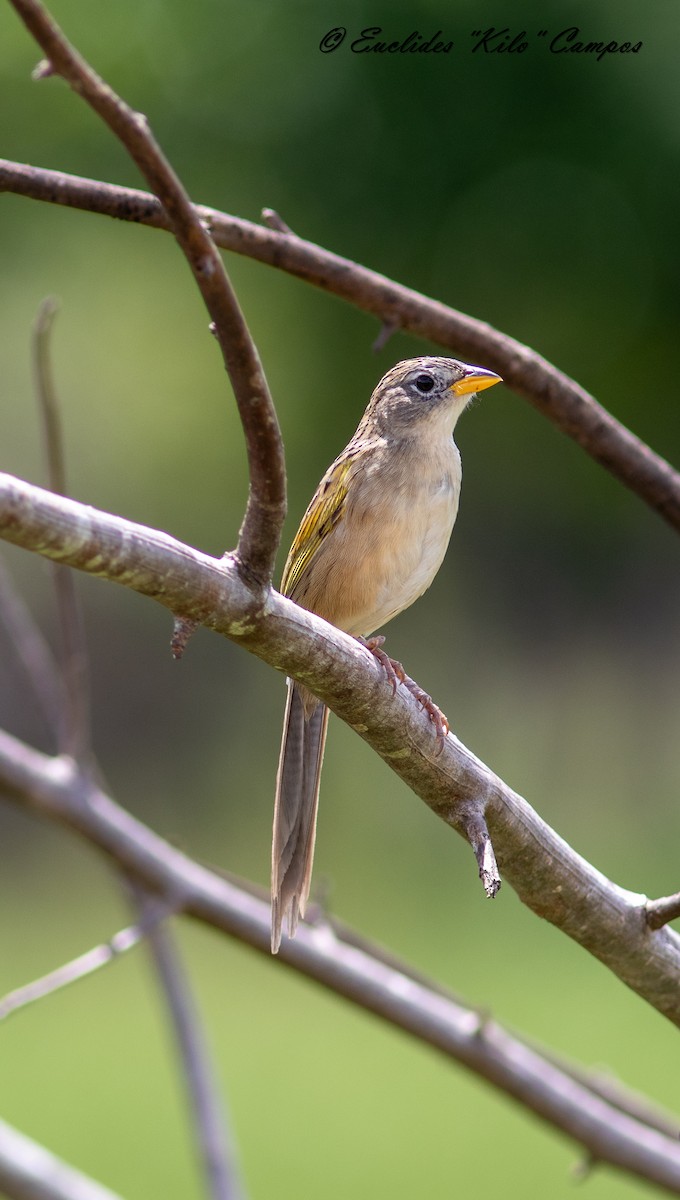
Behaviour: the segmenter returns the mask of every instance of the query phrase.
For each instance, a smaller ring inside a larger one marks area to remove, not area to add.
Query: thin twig
[[[66,702],[63,680],[51,649],[38,627],[22,597],[16,589],[4,560],[0,558],[0,621],[4,625],[12,651],[22,666],[27,681],[38,705],[58,746],[65,745],[67,734],[65,722]]]
[[[119,931],[107,942],[99,945],[42,977],[10,992],[0,999],[0,1020],[25,1007],[54,993],[111,963],[152,933],[155,925],[179,910],[177,903],[170,900],[160,900],[156,897],[148,905],[138,923]]]
[[[398,325],[394,322],[390,322],[384,321],[372,345],[372,349],[374,353],[379,353],[387,344],[390,339],[398,330]]]
[[[60,752],[70,755],[83,765],[92,763],[91,705],[87,648],[83,614],[73,572],[54,563],[53,574],[62,645],[61,668],[66,703]],[[40,306],[33,330],[33,351],[35,386],[43,430],[49,488],[57,494],[67,496],[65,453],[58,400],[53,377],[50,350],[50,337],[58,306],[55,298],[47,297]]]
[[[438,344],[473,362],[478,361],[500,373],[507,386],[523,397],[670,524],[680,531],[680,474],[612,416],[579,385],[530,348],[477,319],[427,297],[372,270],[295,235],[279,232],[201,205],[197,210],[217,245],[269,265],[297,277],[377,317],[384,329],[395,327]],[[40,200],[165,229],[170,226],[158,202],[149,193],[0,159],[0,189]]]
[[[196,1139],[210,1194],[216,1200],[241,1200],[245,1195],[237,1168],[235,1146],[206,1043],[201,1021],[192,995],[189,983],[168,925],[155,923],[149,931],[148,942],[169,1011],[182,1064],[191,1115],[195,1127]],[[147,906],[153,908],[156,898],[139,884],[131,881],[136,902],[144,923]]]
[[[259,358],[220,255],[180,181],[156,142],[144,115],[133,111],[94,71],[69,42],[45,8],[35,0],[9,0],[45,54],[52,73],[58,74],[84,99],[118,137],[160,201],[176,239],[185,256],[210,315],[234,391],[246,441],[250,478],[249,495],[238,544],[238,560],[246,574],[264,590],[270,583],[286,507],[286,486],[283,447],[276,414]]]
[[[67,495],[65,456],[62,427],[58,399],[55,386],[51,361],[50,344],[53,323],[60,306],[55,297],[47,297],[41,302],[33,328],[33,356],[36,393],[39,404],[44,440],[47,467],[48,485],[56,494]]]
[[[671,921],[680,918],[680,892],[653,900],[648,900],[646,904],[646,919],[651,930],[658,930]]]
[[[464,818],[465,834],[474,853],[478,864],[479,874],[486,895],[491,899],[495,898],[501,886],[501,880],[492,843],[484,814],[484,808],[480,802],[469,806]]]
[[[86,1176],[57,1157],[36,1142],[3,1121],[0,1121],[0,1188],[3,1196],[13,1200],[122,1200],[121,1196]]]
[[[173,625],[173,631],[171,639],[171,653],[176,660],[181,659],[189,641],[197,627],[197,622],[186,618],[175,617]]]
[[[303,922],[294,941],[284,940],[278,960],[457,1061],[578,1142],[593,1157],[659,1185],[673,1194],[680,1192],[680,1142],[645,1117],[645,1103],[625,1091],[608,1100],[597,1082],[592,1086],[579,1068],[572,1072],[454,997],[396,964],[342,939],[329,924],[313,927]],[[150,889],[182,896],[185,912],[269,955],[270,915],[267,901],[238,888],[194,862],[119,807],[100,790],[91,785],[85,806],[78,790],[79,778],[68,761],[55,762],[0,732],[0,781],[26,804],[46,816],[72,828],[144,882]],[[625,924],[617,923],[620,939]]]
[[[291,234],[292,230],[283,219],[277,211],[271,208],[264,207],[261,214],[263,223],[270,229],[287,234]]]

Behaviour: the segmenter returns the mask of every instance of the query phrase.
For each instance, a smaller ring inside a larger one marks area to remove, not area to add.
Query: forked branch
[[[470,361],[478,361],[500,373],[506,385],[530,403],[676,529],[680,531],[680,473],[619,422],[583,388],[528,347],[479,320],[425,296],[378,273],[279,228],[265,227],[202,205],[197,210],[217,245],[280,269],[330,293],[377,317],[382,327],[379,340],[400,329],[431,341]],[[156,198],[144,192],[0,159],[0,189],[37,199],[165,229],[170,225]]]
[[[352,638],[272,591],[261,617],[253,615],[253,598],[231,559],[216,560],[164,534],[52,494],[5,475],[0,475],[0,536],[23,547],[137,591],[237,642],[272,666],[302,681],[364,738],[381,757],[438,816],[468,840],[472,810],[479,806],[484,815],[502,874],[528,906],[586,948],[673,1022],[680,1025],[680,937],[667,927],[652,933],[645,916],[645,897],[620,889],[584,860],[538,817],[526,802],[449,733],[440,752],[428,718],[411,695],[400,687],[394,697],[381,669],[370,654]]]
[[[274,406],[260,361],[221,258],[212,239],[180,181],[155,140],[144,115],[133,111],[92,69],[67,40],[56,23],[37,0],[9,0],[45,53],[48,66],[37,75],[58,74],[91,106],[124,145],[162,205],[170,226],[187,260],[207,308],[232,383],[246,441],[250,478],[249,496],[237,550],[237,560],[249,579],[263,588],[270,584],[286,507],[285,468],[282,443]]]
[[[504,1030],[486,1015],[479,1013],[369,945],[322,921],[317,927],[303,922],[294,941],[285,940],[280,952],[280,961],[458,1062],[579,1143],[593,1161],[609,1164],[653,1182],[673,1194],[680,1194],[680,1149],[674,1122],[625,1089],[555,1059]],[[270,923],[268,902],[195,863],[119,807],[93,784],[84,805],[77,778],[67,760],[50,759],[0,732],[0,781],[22,802],[48,818],[63,823],[101,849],[124,870],[138,877],[148,889],[181,904],[187,914],[219,929],[269,955]]]
[[[440,817],[475,844],[481,871],[494,876],[488,852],[490,828],[503,872],[529,906],[577,940],[671,1020],[680,1025],[680,939],[669,929],[651,932],[643,898],[617,888],[582,860],[511,790],[451,735],[437,756],[427,720],[403,690],[387,704],[382,674],[349,638],[267,590],[285,508],[285,477],[278,425],[260,363],[215,246],[223,223],[235,249],[275,264],[376,314],[386,332],[403,327],[489,365],[675,526],[680,529],[680,477],[574,383],[526,348],[484,325],[300,240],[278,222],[269,230],[195,208],[154,141],[145,119],[125,105],[79,56],[36,0],[10,0],[47,55],[48,66],[38,74],[58,73],[93,107],[125,145],[159,200],[128,192],[128,219],[148,206],[149,223],[172,227],[206,303],[233,384],[245,432],[250,468],[250,493],[236,559],[212,560],[164,536],[4,478],[0,480],[0,529],[7,540],[150,595],[187,620],[202,621],[308,685],[363,736]],[[624,1102],[610,1106],[602,1094],[525,1047],[518,1057],[517,1044],[489,1022],[415,980],[344,945],[329,928],[305,928],[281,957],[335,990],[454,1055],[581,1142],[592,1157],[635,1172],[675,1193],[680,1192],[680,1150],[666,1131],[637,1117]],[[267,906],[239,895],[144,829],[88,780],[87,804],[67,758],[49,760],[0,733],[0,781],[25,803],[78,831],[151,889],[181,895],[186,912],[231,931],[264,951],[269,944]]]

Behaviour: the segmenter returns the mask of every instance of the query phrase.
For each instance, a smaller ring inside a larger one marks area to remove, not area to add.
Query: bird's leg
[[[367,639],[361,636],[356,639],[368,649],[385,671],[388,682],[392,685],[393,696],[396,692],[397,684],[405,681],[407,677],[401,663],[389,657],[381,648],[385,641],[385,636],[379,635]]]
[[[435,726],[435,730],[439,745],[437,755],[441,752],[450,727],[447,717],[431,698],[416,682],[406,675],[401,681],[421,706]]]
[[[439,745],[438,754],[443,749],[443,745],[450,728],[448,718],[425,691],[412,679],[407,675],[401,663],[389,657],[382,647],[385,640],[384,636],[377,636],[367,639],[359,636],[357,640],[370,651],[384,670],[395,695],[398,682],[402,683],[413,696],[427,714],[435,727],[435,731]]]

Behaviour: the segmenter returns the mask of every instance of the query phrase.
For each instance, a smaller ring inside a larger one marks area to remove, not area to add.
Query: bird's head
[[[478,392],[501,381],[501,377],[492,371],[453,359],[433,356],[425,356],[400,362],[383,377],[374,391],[366,414],[382,434],[408,435],[422,422],[446,427],[451,433],[458,418]]]

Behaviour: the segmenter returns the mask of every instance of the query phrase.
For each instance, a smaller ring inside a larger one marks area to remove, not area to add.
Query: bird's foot
[[[416,700],[427,714],[434,726],[436,735],[439,745],[437,753],[441,753],[445,740],[450,728],[448,718],[425,691],[412,679],[407,675],[401,663],[389,657],[382,647],[385,640],[384,636],[377,636],[367,639],[360,636],[357,640],[370,651],[385,671],[388,681],[391,685],[394,694],[399,683],[403,684]]]
[[[382,649],[385,640],[385,636],[377,636],[366,639],[361,636],[357,639],[364,647],[368,649],[385,671],[388,681],[392,687],[393,695],[395,694],[398,683],[406,681],[407,677],[401,663],[391,658]]]
[[[437,754],[441,753],[450,728],[448,718],[427,693],[413,680],[405,675],[401,681],[427,714],[434,726],[436,735],[439,745]]]

